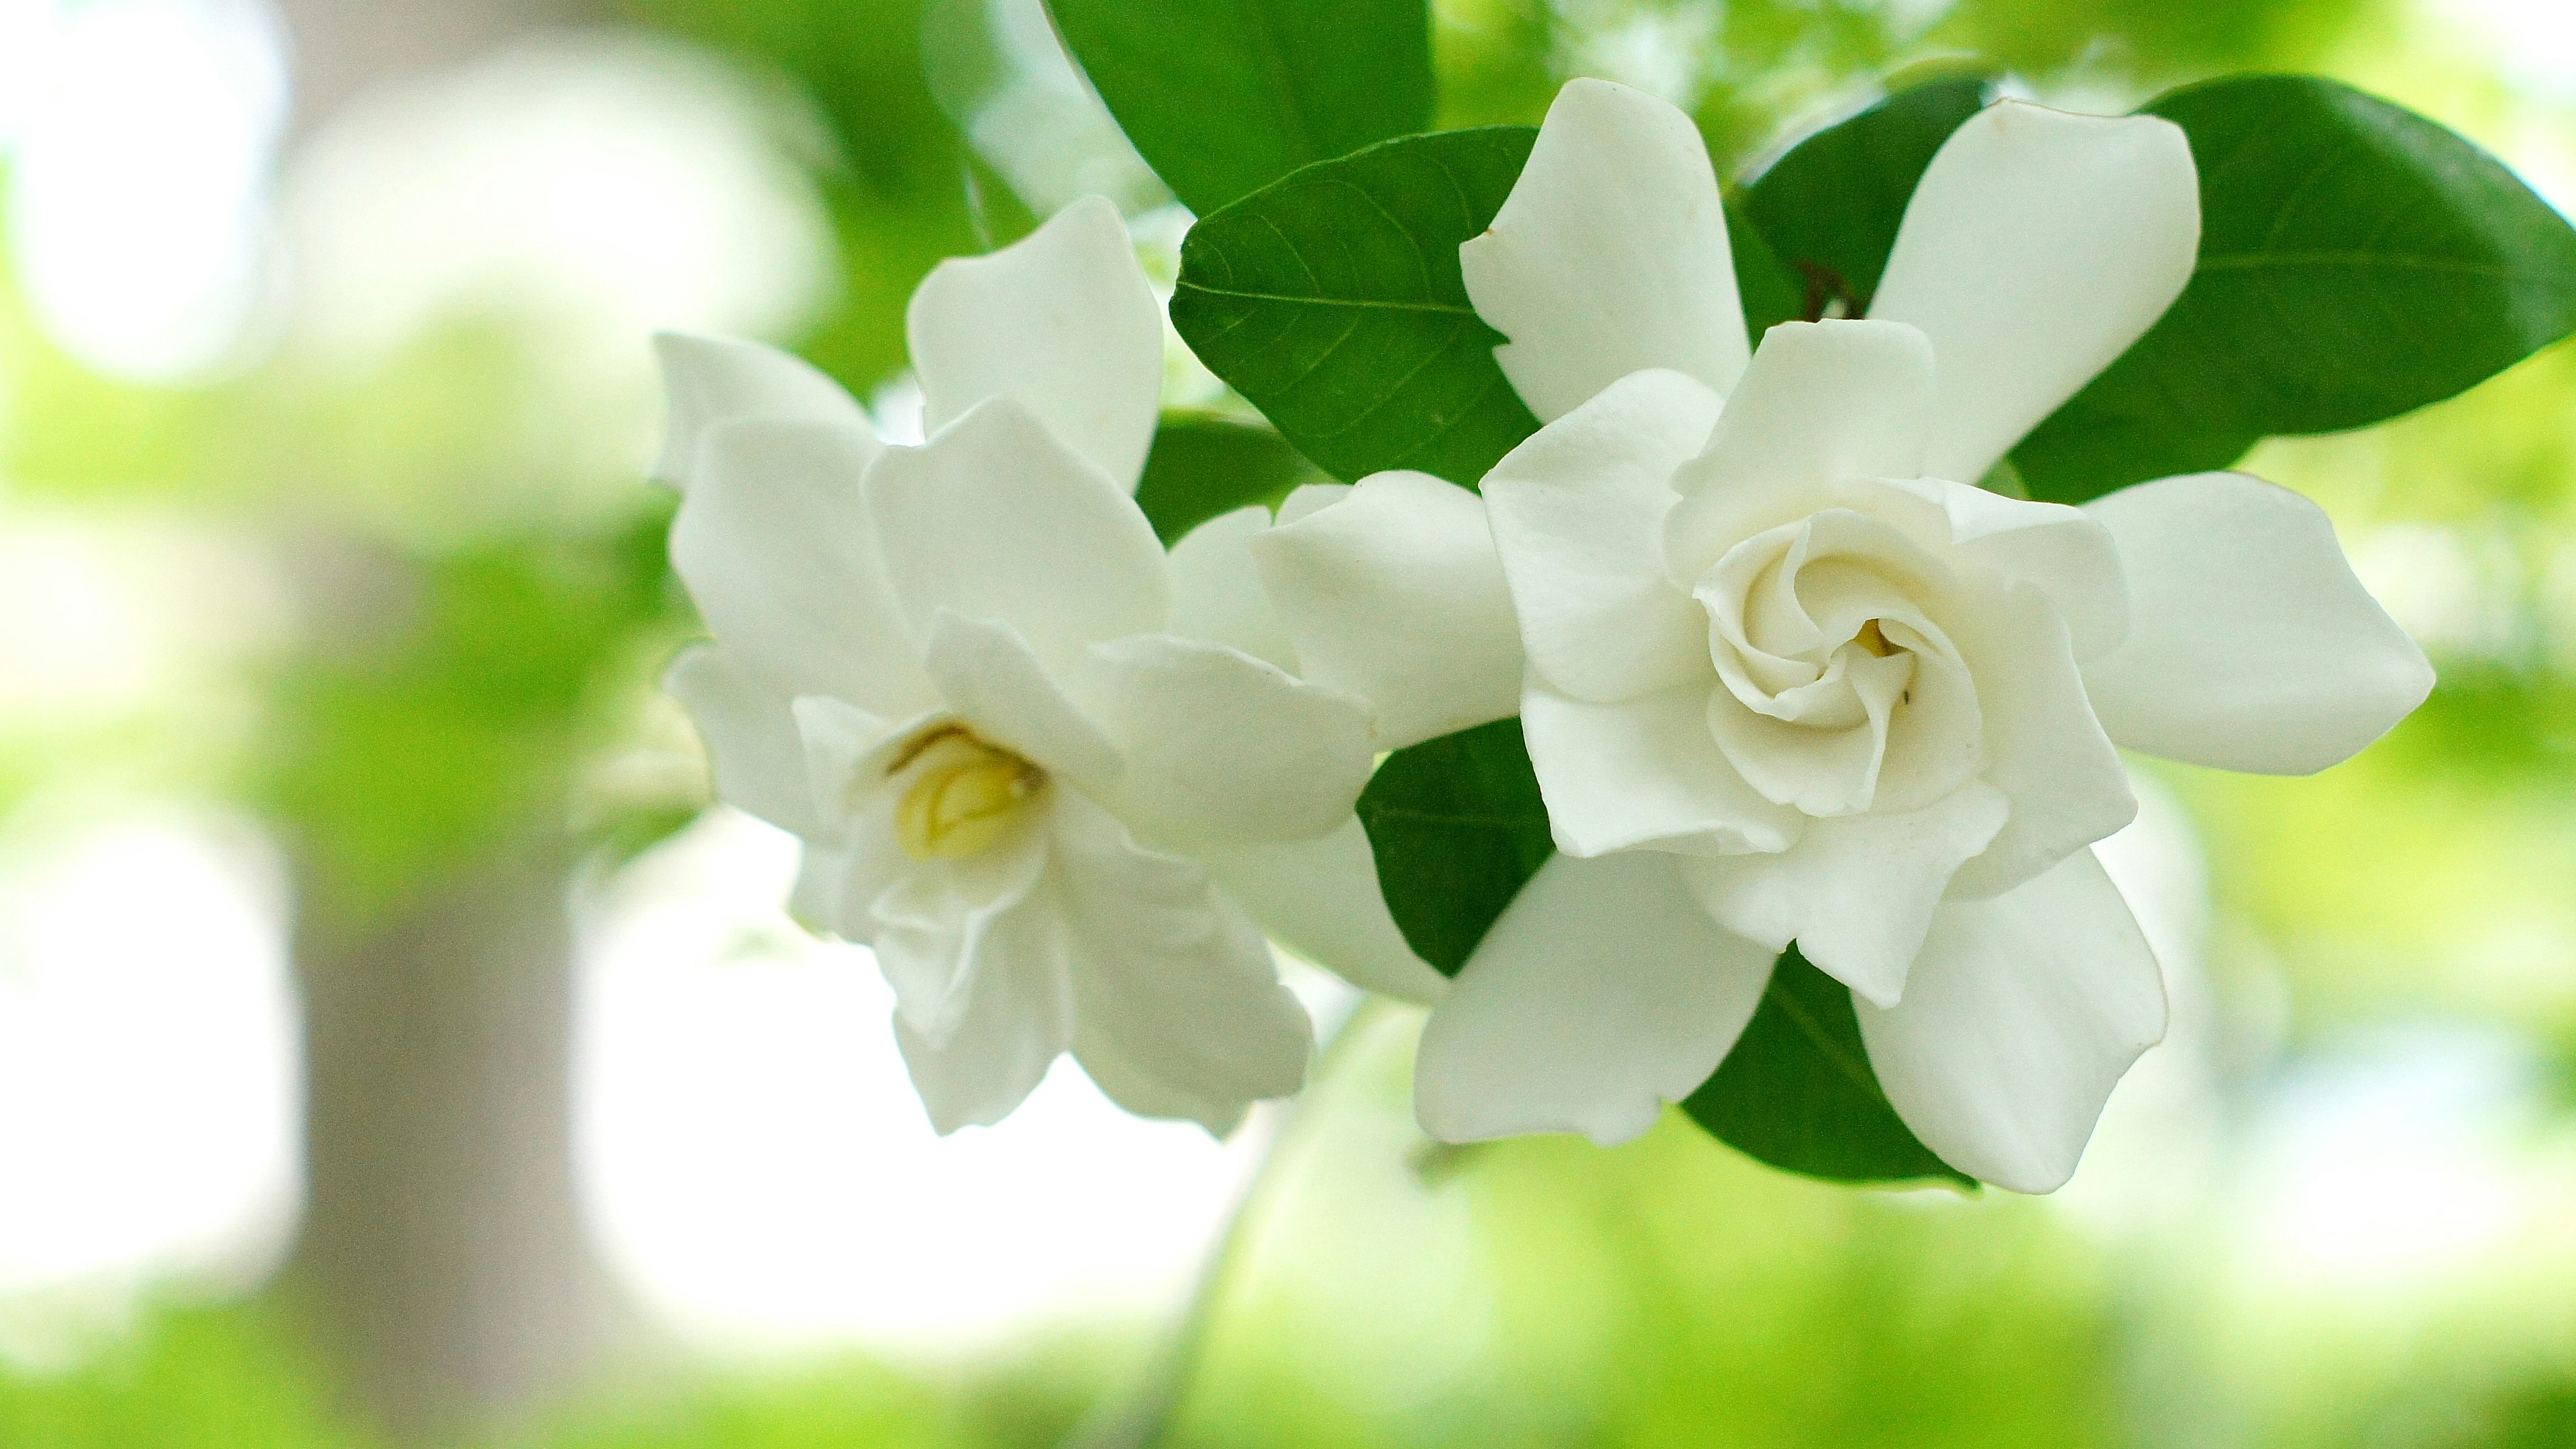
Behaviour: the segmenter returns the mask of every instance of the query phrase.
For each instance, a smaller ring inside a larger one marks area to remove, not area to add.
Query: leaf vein
[[[1448,316],[1475,316],[1472,307],[1438,302],[1418,303],[1324,296],[1306,296],[1215,287],[1183,279],[1175,290],[1187,290],[1211,297],[1264,302],[1287,303],[1319,307],[1382,310]]]

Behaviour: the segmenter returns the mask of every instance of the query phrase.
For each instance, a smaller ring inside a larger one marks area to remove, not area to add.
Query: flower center
[[[1855,641],[1875,657],[1886,658],[1896,653],[1898,647],[1888,640],[1882,630],[1880,619],[1872,618],[1865,621],[1855,636]]]
[[[1953,643],[1933,616],[1943,602],[1950,571],[1892,524],[1845,509],[1831,508],[1738,542],[1704,574],[1693,592],[1710,619],[1709,656],[1722,688],[1709,696],[1708,727],[1731,767],[1763,797],[1813,817],[1909,813],[1945,797],[1981,766],[1983,725],[1974,683]]]
[[[963,725],[951,721],[934,727],[913,740],[887,769],[889,778],[909,768],[915,771],[895,810],[896,836],[906,853],[918,860],[970,858],[993,846],[1009,829],[1021,810],[1046,784],[1046,773],[1023,757],[980,738]]]

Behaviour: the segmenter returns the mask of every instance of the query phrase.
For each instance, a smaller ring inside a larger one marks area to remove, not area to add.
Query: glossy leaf
[[[1805,282],[1778,255],[1743,210],[1740,199],[1730,198],[1727,204],[1728,233],[1733,266],[1750,343],[1758,349],[1763,334],[1774,324],[1804,319],[1807,309]]]
[[[1438,738],[1395,752],[1383,763],[1359,798],[1357,812],[1369,836],[1387,906],[1415,953],[1445,974],[1455,976],[1503,909],[1554,851],[1545,808],[1516,717]]]
[[[1198,222],[1185,240],[1171,315],[1182,336],[1212,370],[1253,403],[1310,459],[1343,480],[1395,467],[1424,470],[1468,487],[1538,426],[1491,355],[1502,337],[1475,315],[1460,274],[1458,246],[1485,230],[1511,189],[1536,135],[1529,127],[1492,127],[1403,138],[1303,169]]]
[[[1425,0],[1193,0],[1187,4],[1141,4],[1134,0],[1048,0],[1059,34],[1130,140],[1180,201],[1205,216],[1302,166],[1429,127],[1433,104],[1429,12]]]
[[[2077,502],[2143,479],[2227,466],[2265,435],[2325,432],[2372,424],[2463,391],[2576,329],[2576,231],[2491,155],[2428,119],[2326,79],[2252,75],[2175,90],[2144,108],[2184,127],[2200,172],[2204,228],[2198,267],[2186,292],[2148,335],[2026,440],[2013,458],[2035,497]]]
[[[1957,128],[1992,100],[1992,81],[1981,73],[1931,79],[1900,90],[1882,101],[1801,141],[1743,190],[1741,212],[1804,291],[1799,314],[1811,320],[1827,315],[1862,315],[1878,283],[1914,188],[1937,150]],[[1757,314],[1754,288],[1745,286],[1748,320]]]
[[[1744,1033],[1711,1078],[1682,1104],[1685,1112],[1714,1136],[1760,1160],[1805,1175],[1847,1181],[1895,1181],[1943,1177],[1968,1186],[1974,1184],[1923,1146],[1897,1116],[1876,1079],[1862,1042],[1849,990],[1809,964],[1794,945],[1777,960],[1767,991]]]
[[[1257,424],[1205,413],[1169,413],[1161,420],[1135,497],[1167,548],[1204,520],[1255,502],[1274,507],[1301,483],[1325,481],[1276,431]]]

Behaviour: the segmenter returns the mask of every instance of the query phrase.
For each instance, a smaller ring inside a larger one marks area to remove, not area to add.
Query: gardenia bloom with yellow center
[[[669,679],[708,741],[722,798],[804,839],[796,907],[809,924],[872,947],[897,997],[896,1035],[917,1089],[939,1130],[999,1120],[1069,1051],[1107,1094],[1132,1111],[1230,1129],[1251,1101],[1294,1091],[1306,1072],[1312,1027],[1280,980],[1263,928],[1371,988],[1424,999],[1440,986],[1388,920],[1353,806],[1375,753],[1365,704],[1302,679],[1246,551],[1271,520],[1257,507],[1206,522],[1167,554],[1132,496],[1159,418],[1162,318],[1115,208],[1089,199],[1001,253],[942,264],[914,295],[907,326],[931,436],[919,447],[886,446],[842,389],[793,357],[744,342],[664,338],[672,423],[658,475],[684,492],[670,541],[673,561],[715,639],[678,660]]]
[[[1425,1029],[1416,1104],[1426,1129],[1449,1141],[1571,1129],[1608,1143],[1636,1135],[1708,1077],[1741,1034],[1788,944],[1851,989],[1875,1074],[1906,1124],[1949,1163],[1990,1183],[2046,1192],[2070,1175],[2112,1086],[2166,1027],[2160,969],[2090,848],[2136,812],[2116,746],[2241,771],[2308,773],[2350,756],[2409,712],[2431,687],[2429,666],[2353,577],[2322,514],[2299,497],[2237,473],[2151,481],[2078,508],[2015,500],[1974,486],[2021,438],[2153,325],[2192,275],[2199,231],[2197,177],[2183,133],[2160,118],[2085,118],[2003,101],[1968,121],[1939,150],[1914,194],[1866,319],[1780,325],[1749,355],[1715,176],[1690,119],[1659,100],[1601,81],[1563,90],[1505,207],[1461,259],[1478,313],[1509,339],[1496,358],[1545,426],[1483,480],[1481,513],[1417,475],[1383,475],[1256,546],[1310,673],[1376,698],[1384,714],[1457,727],[1518,712],[1560,849],[1492,927]],[[1430,655],[1368,620],[1424,620]]]

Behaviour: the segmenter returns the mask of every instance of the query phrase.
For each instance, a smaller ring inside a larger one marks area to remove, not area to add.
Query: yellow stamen
[[[897,805],[895,820],[898,843],[914,859],[966,859],[991,847],[1008,831],[1023,805],[1045,785],[1045,773],[1024,758],[981,739],[962,725],[950,723],[938,726],[910,742],[887,769],[889,777],[911,767],[917,770]]]

